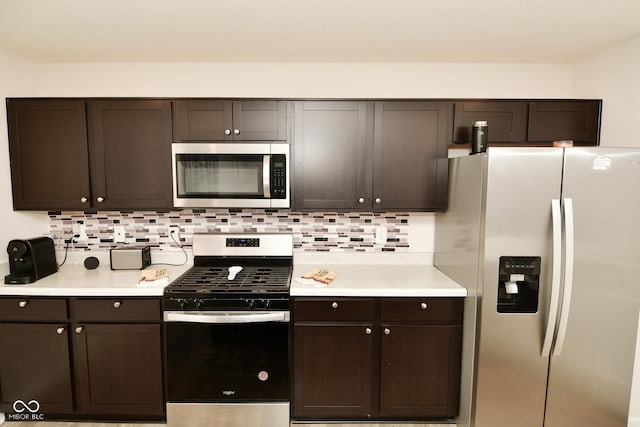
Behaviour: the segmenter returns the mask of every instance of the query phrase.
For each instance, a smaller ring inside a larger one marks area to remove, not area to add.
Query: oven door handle
[[[164,322],[184,322],[197,323],[220,324],[260,323],[265,322],[289,322],[290,315],[288,311],[251,312],[221,312],[199,311],[190,312],[174,311],[164,311]]]

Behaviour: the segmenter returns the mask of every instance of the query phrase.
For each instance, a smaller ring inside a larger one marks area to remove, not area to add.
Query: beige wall
[[[599,53],[575,65],[573,76],[573,92],[575,97],[596,98],[603,98],[603,107],[601,137],[601,146],[640,147],[640,140],[638,122],[640,115],[640,63],[640,36]]]

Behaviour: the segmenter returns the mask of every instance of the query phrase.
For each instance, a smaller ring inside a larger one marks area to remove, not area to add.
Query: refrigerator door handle
[[[562,228],[561,207],[559,199],[552,199],[551,203],[552,211],[552,266],[551,289],[551,296],[547,319],[547,323],[542,347],[541,356],[546,357],[550,356],[552,342],[554,337],[555,327],[557,318],[558,304],[560,297],[560,287],[562,254]]]
[[[564,343],[570,310],[573,281],[574,242],[574,220],[572,199],[566,197],[563,201],[565,229],[565,255],[564,278],[564,287],[562,301],[562,306],[555,345],[553,351],[554,356],[560,356]]]

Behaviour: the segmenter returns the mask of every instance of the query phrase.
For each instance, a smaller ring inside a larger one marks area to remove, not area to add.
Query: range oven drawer
[[[178,322],[165,322],[168,402],[247,402],[251,401],[272,402],[289,400],[289,322],[271,322],[236,324],[221,324]]]

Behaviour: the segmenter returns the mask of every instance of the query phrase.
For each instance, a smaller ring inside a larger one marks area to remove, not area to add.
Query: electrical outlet
[[[87,240],[86,229],[86,224],[82,223],[74,223],[72,226],[72,231],[74,236],[76,235],[79,237],[75,238],[79,241],[85,241]]]
[[[385,226],[380,226],[375,228],[375,243],[378,244],[384,244],[387,242],[388,230]]]
[[[180,239],[180,233],[179,226],[177,225],[170,225],[169,228],[169,233],[170,239],[175,240],[179,245]]]
[[[119,243],[123,243],[126,241],[125,228],[124,226],[119,226],[115,225],[114,228],[113,238],[114,242]]]

